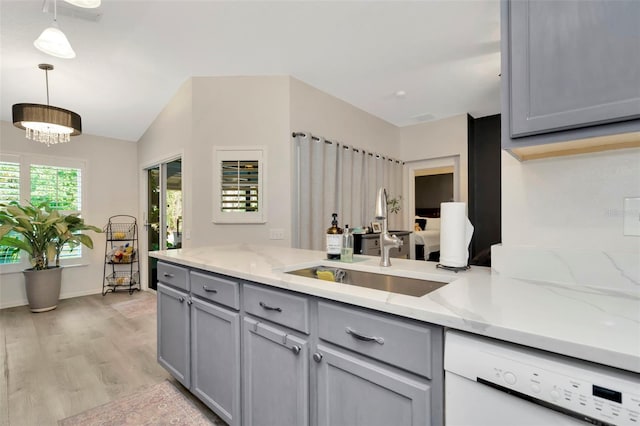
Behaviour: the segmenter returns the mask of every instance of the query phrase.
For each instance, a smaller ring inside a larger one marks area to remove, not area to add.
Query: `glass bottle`
[[[345,229],[342,238],[342,244],[341,251],[340,260],[344,262],[353,262],[354,239],[353,235],[350,230],[348,225],[345,225]]]

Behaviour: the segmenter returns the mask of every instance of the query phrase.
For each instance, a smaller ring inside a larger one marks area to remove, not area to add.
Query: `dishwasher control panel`
[[[634,425],[640,426],[640,374],[620,370],[539,350],[458,332],[449,331],[446,336],[445,351],[445,370],[458,375],[593,424]]]

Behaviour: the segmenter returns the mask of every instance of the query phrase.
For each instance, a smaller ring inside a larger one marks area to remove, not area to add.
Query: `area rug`
[[[122,302],[114,303],[111,307],[119,312],[128,319],[143,315],[147,316],[156,314],[156,304],[157,302],[156,297],[150,296],[145,297],[139,297]]]
[[[61,426],[105,426],[128,425],[144,426],[151,425],[182,425],[205,426],[215,425],[221,426],[226,424],[220,420],[216,421],[210,420],[184,395],[169,381],[165,381],[142,391],[62,420],[57,423]]]

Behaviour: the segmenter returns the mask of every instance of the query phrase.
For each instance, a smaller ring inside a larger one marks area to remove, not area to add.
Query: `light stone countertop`
[[[349,264],[326,260],[324,252],[279,247],[239,244],[228,246],[219,246],[151,252],[150,256],[166,261],[242,279],[415,319],[586,360],[634,372],[640,373],[640,294],[618,290],[509,278],[491,272],[490,268],[472,266],[470,270],[457,273],[436,269],[434,262],[392,259],[392,266],[388,268],[379,267],[379,257],[355,256],[356,262]],[[450,283],[422,297],[416,297],[296,276],[284,272],[320,264]]]

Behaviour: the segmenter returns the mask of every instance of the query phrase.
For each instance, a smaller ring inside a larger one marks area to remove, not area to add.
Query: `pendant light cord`
[[[49,106],[49,92],[48,75],[48,69],[45,69],[46,83],[47,101],[47,106]]]

